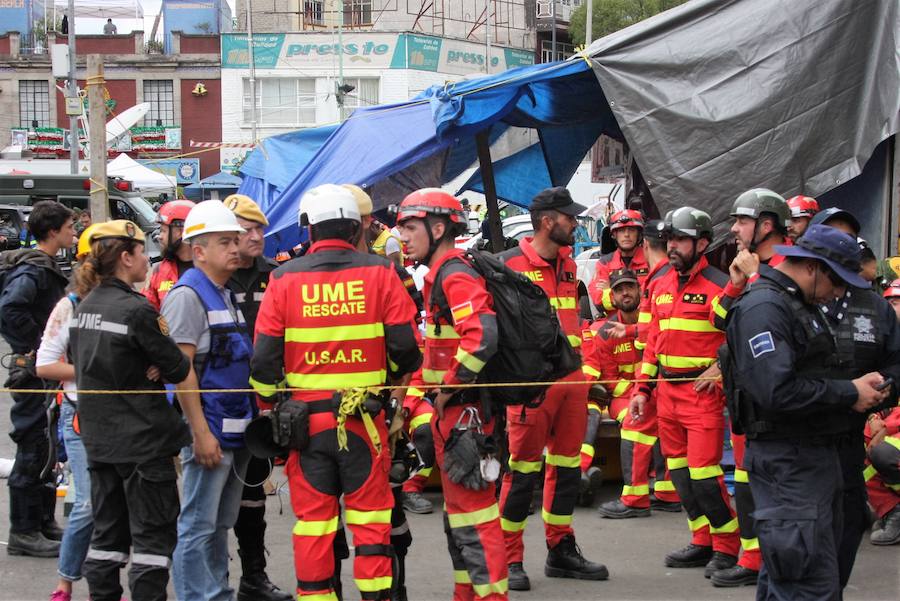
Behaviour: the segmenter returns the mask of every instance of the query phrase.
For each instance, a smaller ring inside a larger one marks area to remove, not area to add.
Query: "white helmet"
[[[234,232],[241,233],[246,232],[238,223],[234,213],[230,210],[219,200],[208,200],[199,203],[192,208],[185,219],[182,239],[187,240],[200,235],[217,232]]]
[[[299,205],[298,216],[298,221],[301,226],[314,225],[330,220],[345,219],[360,222],[361,220],[359,207],[355,197],[349,189],[335,184],[323,184],[307,191],[302,197]]]

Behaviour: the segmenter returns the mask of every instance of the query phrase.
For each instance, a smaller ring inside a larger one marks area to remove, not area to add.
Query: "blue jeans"
[[[243,487],[243,480],[250,455],[246,449],[222,449],[222,461],[214,469],[205,469],[196,462],[192,445],[182,448],[182,497],[181,512],[178,522],[178,540],[173,559],[173,582],[178,601],[231,601],[234,591],[228,586],[228,529],[232,528],[237,519]]]
[[[93,527],[91,496],[91,484],[85,449],[81,436],[73,431],[73,419],[76,411],[69,402],[63,402],[61,406],[60,418],[63,424],[63,437],[68,457],[68,464],[71,471],[75,490],[75,501],[66,525],[60,549],[58,564],[58,572],[61,578],[68,581],[78,581],[82,576],[82,566],[89,548]]]

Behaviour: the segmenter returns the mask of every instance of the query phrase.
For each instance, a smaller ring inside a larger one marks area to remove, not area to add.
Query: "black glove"
[[[602,384],[594,384],[589,388],[588,399],[596,403],[602,407],[608,405],[610,401],[610,396],[608,391]]]
[[[481,472],[482,449],[478,439],[480,435],[475,430],[454,428],[445,444],[443,469],[451,481],[471,490],[484,490],[491,484],[483,479]]]
[[[37,378],[34,353],[30,353],[26,355],[16,354],[11,355],[11,361],[9,367],[8,377],[5,383],[5,388],[14,388],[25,387],[28,383]]]

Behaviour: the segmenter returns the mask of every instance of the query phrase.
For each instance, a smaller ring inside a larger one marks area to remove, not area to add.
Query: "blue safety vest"
[[[197,294],[207,313],[210,337],[210,348],[203,358],[198,373],[200,389],[247,389],[249,384],[252,344],[244,319],[237,306],[233,292],[226,288],[225,292],[231,296],[233,310],[228,308],[221,292],[200,269],[191,268],[181,276],[174,288],[187,286]],[[222,448],[240,448],[244,446],[244,429],[256,413],[254,398],[251,393],[203,392],[201,396],[204,414],[212,433],[219,441]]]

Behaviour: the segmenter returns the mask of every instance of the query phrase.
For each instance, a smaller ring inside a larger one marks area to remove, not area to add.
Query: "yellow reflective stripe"
[[[668,457],[667,460],[667,466],[669,470],[679,469],[688,467],[688,462],[686,457]]]
[[[595,450],[593,446],[587,443],[582,443],[580,453],[586,455],[590,457],[595,457]]]
[[[451,528],[470,527],[489,522],[500,517],[499,506],[495,503],[483,509],[465,513],[453,514],[448,514],[448,520]]]
[[[717,295],[712,299],[711,304],[713,310],[717,316],[724,320],[727,316],[727,310],[721,305],[720,301],[720,297]]]
[[[582,372],[587,376],[595,378],[599,378],[601,374],[600,371],[588,365],[584,364],[582,366]]]
[[[576,468],[580,466],[580,456],[568,456],[552,454],[548,453],[545,458],[547,465],[566,468]]]
[[[262,397],[267,398],[273,396],[278,390],[280,384],[266,384],[258,381],[251,376],[249,379],[250,386]]]
[[[692,480],[699,480],[717,477],[723,475],[723,471],[720,465],[713,465],[715,466],[695,467],[689,467],[690,476]]]
[[[652,446],[657,442],[657,437],[648,435],[640,432],[626,429],[621,429],[621,439],[648,446]]]
[[[391,509],[367,511],[349,509],[345,509],[345,519],[347,525],[390,524]]]
[[[455,359],[473,373],[479,373],[485,365],[485,362],[471,354],[461,348],[458,348],[455,357]]]
[[[472,583],[472,587],[477,597],[485,597],[491,594],[505,595],[508,591],[508,579],[504,579],[496,582],[485,584],[478,584]]]
[[[643,351],[646,347],[646,342],[643,342],[639,340],[635,339],[634,341],[634,345],[637,350]]]
[[[624,485],[622,489],[622,496],[645,496],[649,495],[649,485],[642,485],[634,486]]]
[[[689,518],[688,519],[689,528],[693,533],[709,525],[708,519],[705,515],[701,515],[701,516],[693,520]]]
[[[613,390],[612,395],[615,396],[622,396],[628,389],[631,385],[631,381],[629,380],[620,379],[617,383]]]
[[[754,538],[749,539],[743,538],[740,539],[742,548],[745,551],[751,551],[759,549],[759,542],[758,538]]]
[[[615,419],[620,423],[623,423],[625,418],[627,417],[628,411],[628,407],[624,408],[617,414]]]
[[[711,332],[716,333],[720,331],[711,324],[708,320],[680,318],[673,317],[659,320],[659,331],[672,330],[694,332]]]
[[[330,520],[316,521],[310,521],[298,520],[293,529],[293,534],[299,536],[323,536],[337,531],[338,525],[338,517],[336,516]]]
[[[711,534],[726,534],[733,533],[738,531],[738,522],[737,518],[733,518],[722,526],[717,528],[710,525],[710,530]]]
[[[426,337],[430,339],[459,339],[460,336],[450,324],[442,324],[440,328],[440,334],[437,333],[437,326],[433,323],[428,323],[426,326]]]
[[[332,591],[328,593],[324,593],[306,594],[302,592],[298,592],[297,597],[297,601],[337,601],[336,593]]]
[[[598,413],[602,412],[600,407],[597,403],[591,401],[587,401],[587,408],[588,412],[593,411]]]
[[[317,390],[336,390],[356,387],[379,386],[385,383],[388,372],[384,369],[374,371],[350,373],[316,374],[305,374],[290,372],[286,374],[287,385],[292,388],[303,388]]]
[[[501,529],[506,532],[517,532],[522,531],[526,528],[527,519],[519,522],[511,520],[506,519],[501,517],[500,521],[501,525]]]
[[[430,424],[431,419],[433,415],[433,412],[427,412],[419,415],[411,419],[409,427],[410,432],[421,426],[426,424]]]
[[[513,460],[511,457],[508,462],[510,470],[525,474],[539,472],[542,467],[542,461],[527,461]]]
[[[567,335],[567,338],[570,344],[573,348],[579,348],[582,344],[582,340],[580,336],[574,335]]]
[[[422,374],[423,380],[427,383],[442,383],[445,375],[447,373],[446,370],[436,370],[426,369],[422,368]]]
[[[887,436],[884,438],[884,442],[900,450],[900,438],[893,436]]]
[[[864,480],[867,482],[871,479],[877,474],[877,470],[871,465],[867,465],[863,471]]]
[[[375,323],[319,327],[297,328],[285,328],[284,337],[285,342],[302,343],[319,343],[335,341],[364,340],[384,337],[384,325],[380,322]]]
[[[747,471],[739,468],[736,468],[734,472],[734,482],[739,483],[749,483],[749,476]]]
[[[601,299],[603,307],[607,313],[611,311],[615,308],[613,304],[612,291],[611,287],[603,289]]]
[[[716,358],[704,357],[699,357],[679,356],[660,354],[657,357],[662,366],[670,368],[705,368],[712,364]]]
[[[545,523],[548,524],[560,526],[566,526],[571,524],[573,520],[573,516],[571,514],[567,515],[563,515],[553,514],[542,508],[542,518]]]
[[[374,592],[391,589],[392,583],[392,576],[389,575],[366,579],[358,578],[353,578],[360,592]]]
[[[640,311],[638,317],[638,323],[643,324],[650,323],[652,320],[652,314],[649,312]]]
[[[454,582],[457,584],[467,584],[471,583],[471,581],[468,572],[465,570],[454,570]]]
[[[577,305],[577,300],[573,297],[549,297],[549,301],[552,307],[558,310],[561,309],[575,309]]]
[[[652,378],[656,377],[658,370],[657,365],[648,363],[641,363],[641,368],[640,372],[642,376]]]
[[[890,489],[896,491],[900,492],[900,484],[893,484],[885,483],[885,486]]]
[[[618,371],[622,373],[634,373],[636,370],[636,366],[640,365],[640,363],[633,364],[624,364],[617,367]]]
[[[654,485],[654,490],[658,492],[675,492],[675,487],[672,481],[668,480],[657,480]]]
[[[433,470],[433,466],[431,467],[426,467],[419,470],[416,474],[416,476],[417,476],[427,479],[431,474]]]
[[[417,398],[421,398],[425,396],[425,391],[421,389],[414,387],[407,388],[406,396],[416,397]]]
[[[397,373],[399,370],[399,365],[395,362],[394,362],[390,356],[387,357],[388,365],[388,366],[392,373]]]

